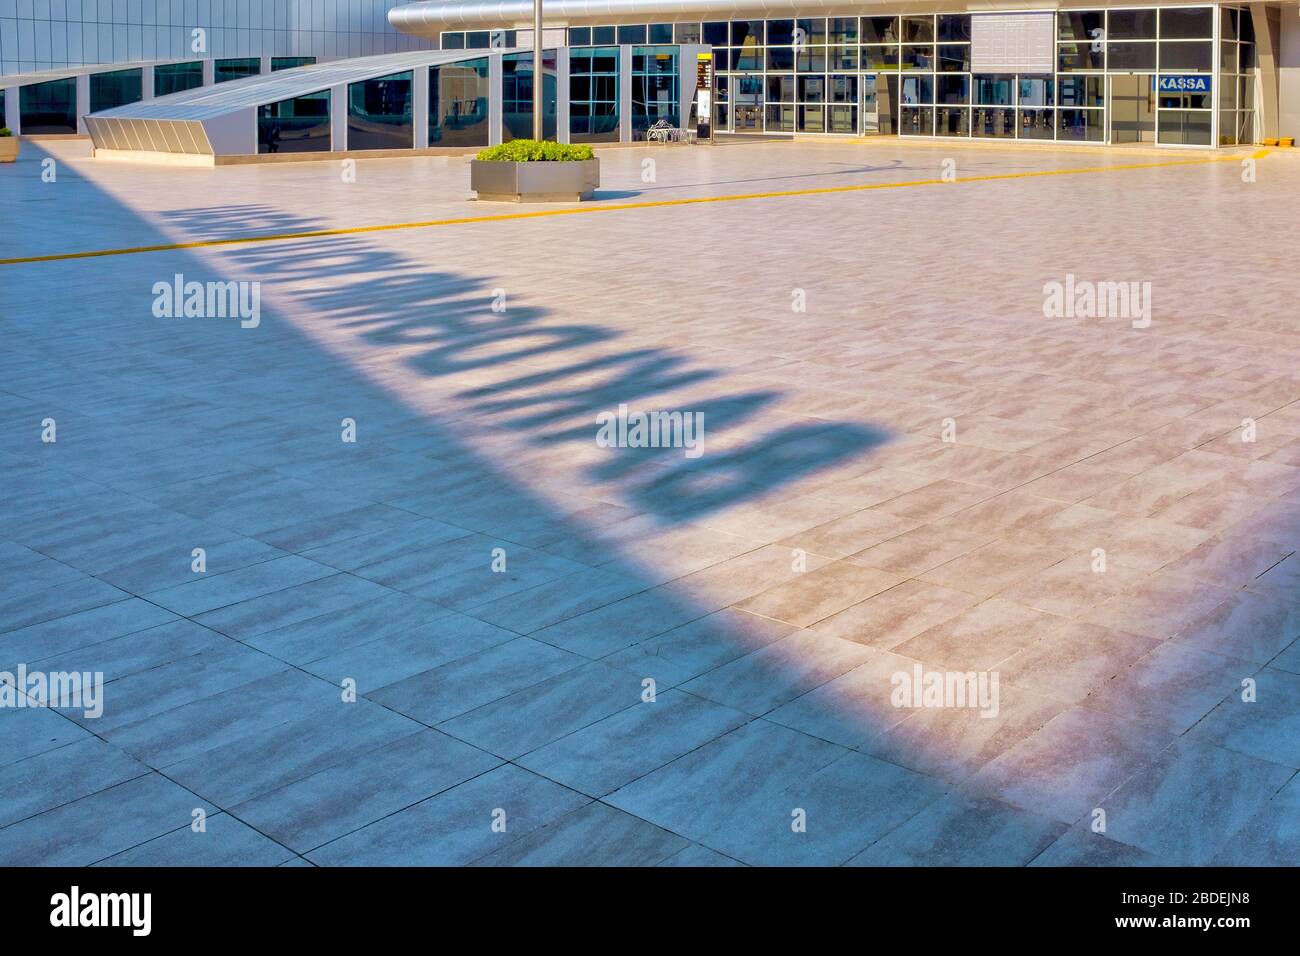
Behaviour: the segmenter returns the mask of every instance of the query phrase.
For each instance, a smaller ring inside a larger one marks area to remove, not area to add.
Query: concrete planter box
[[[475,190],[479,201],[526,202],[573,202],[590,199],[599,184],[599,160],[595,158],[586,161],[534,162],[515,162],[471,161],[471,189]]]
[[[8,137],[0,137],[0,163],[11,163],[15,161],[19,154],[20,150],[20,139],[16,136],[10,136]]]

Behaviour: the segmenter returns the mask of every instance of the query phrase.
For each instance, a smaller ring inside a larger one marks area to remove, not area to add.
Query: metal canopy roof
[[[436,51],[425,50],[337,60],[262,74],[193,89],[90,114],[94,119],[145,119],[183,121],[201,121],[255,107],[325,90],[333,86],[380,77],[426,65],[438,65],[516,51],[512,50],[470,50]]]

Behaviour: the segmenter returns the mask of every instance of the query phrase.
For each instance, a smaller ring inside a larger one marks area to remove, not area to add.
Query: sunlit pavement
[[[604,150],[601,194],[580,213],[0,266],[0,671],[103,673],[102,710],[0,707],[0,864],[1241,864],[1300,863],[1300,256],[1289,233],[1300,205],[1300,158],[1291,153],[1016,149],[883,142]],[[0,259],[530,212],[537,208],[470,203],[464,160],[406,159],[338,162],[178,170],[91,161],[84,143],[26,143],[19,164],[0,168]],[[697,448],[601,447],[597,416],[628,410],[704,413]],[[156,286],[190,282],[259,282],[256,317],[159,317]],[[987,693],[975,706],[901,706],[900,690],[934,675],[970,674]],[[1135,283],[1127,309],[1085,314],[1088,283]],[[869,186],[897,187],[658,206],[663,201]]]

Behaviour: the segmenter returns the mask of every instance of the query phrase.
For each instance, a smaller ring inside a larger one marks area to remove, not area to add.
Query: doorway
[[[1109,76],[1110,90],[1108,100],[1108,110],[1110,125],[1109,142],[1114,144],[1135,143],[1156,143],[1156,93],[1155,76],[1151,74],[1113,74]]]
[[[864,136],[897,134],[896,114],[898,99],[898,79],[895,75],[875,74],[864,74],[861,79],[861,98],[862,132]]]

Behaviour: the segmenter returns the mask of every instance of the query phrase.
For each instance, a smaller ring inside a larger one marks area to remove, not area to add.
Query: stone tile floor
[[[935,179],[953,158],[958,183],[652,208],[0,266],[0,671],[103,673],[102,711],[0,707],[0,862],[9,865],[291,864],[1024,865],[1300,863],[1300,320],[1300,257],[1287,235],[1300,203],[1300,157],[1275,152],[1245,182],[1240,153],[1018,150],[885,142],[608,151],[602,154],[604,189],[593,206]],[[464,160],[363,160],[350,183],[333,162],[196,170],[94,163],[81,143],[27,143],[20,163],[0,169],[1,258],[517,212],[467,203]],[[705,413],[704,453],[597,446],[596,414],[618,408]],[[183,280],[260,282],[260,320],[155,317],[153,287]],[[1150,282],[1150,326],[1127,315],[1044,318],[1045,283]],[[893,706],[896,674],[996,673],[997,708]]]

